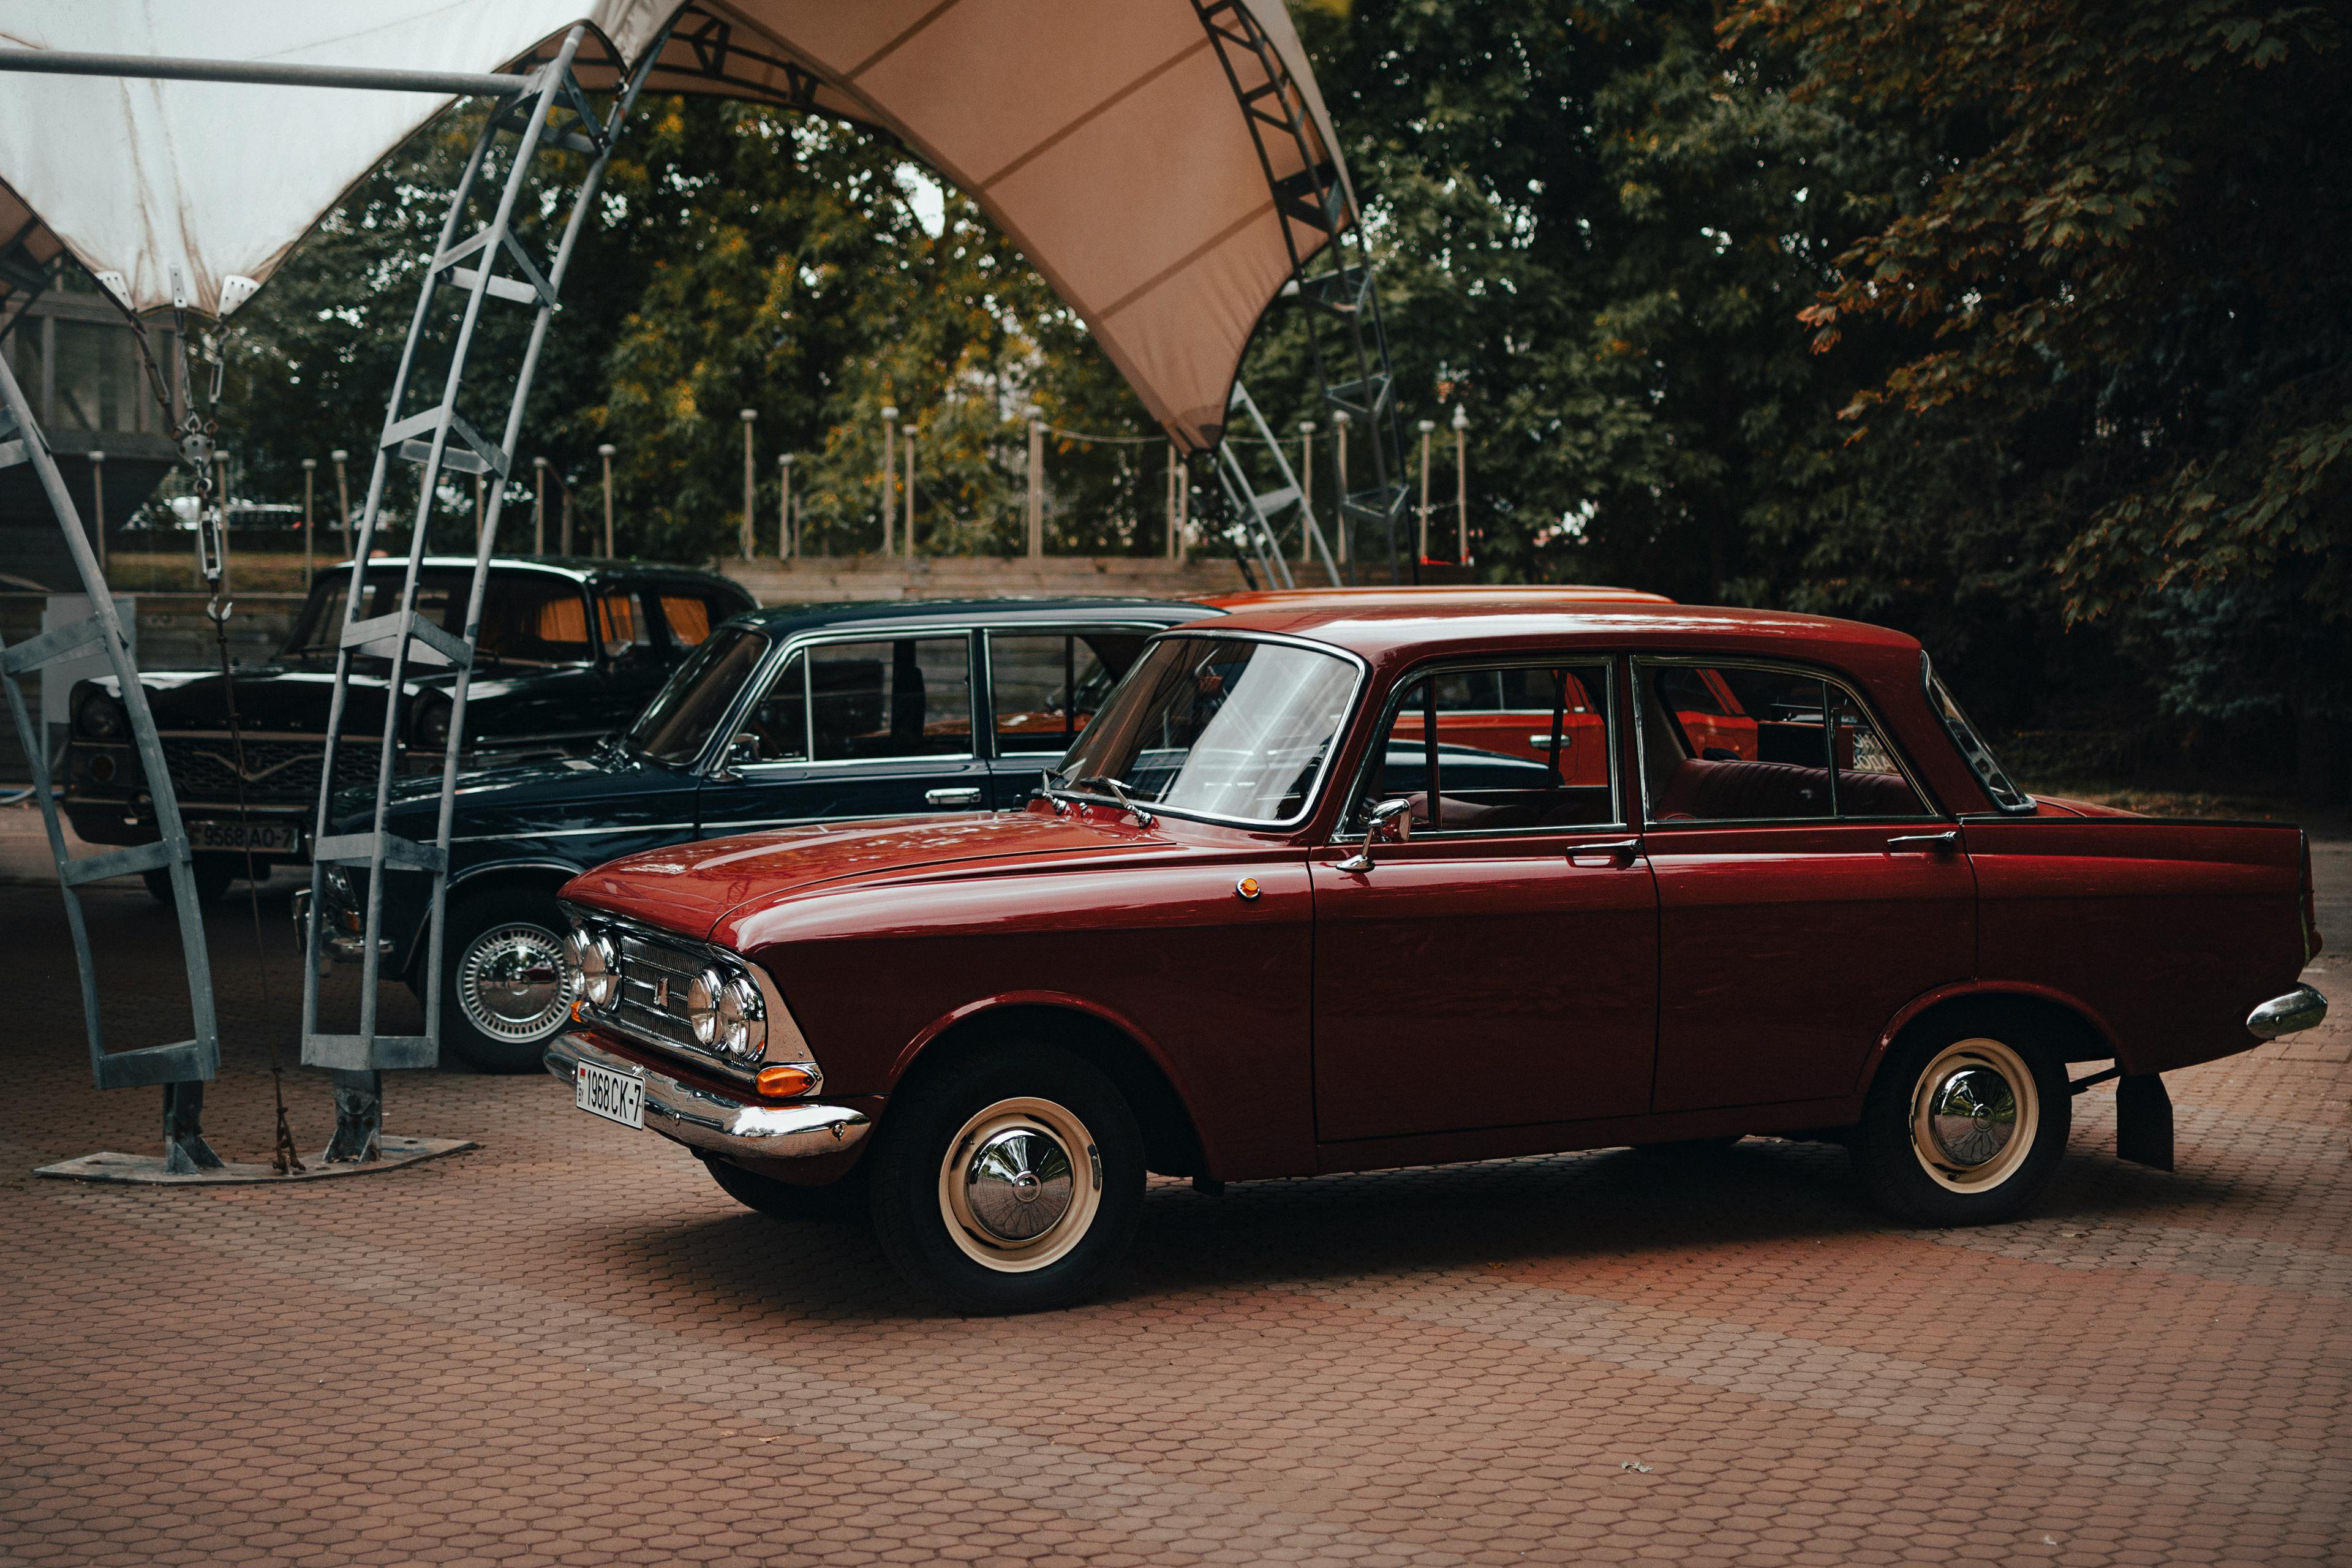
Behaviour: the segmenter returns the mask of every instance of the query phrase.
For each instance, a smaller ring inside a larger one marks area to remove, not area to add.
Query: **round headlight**
[[[757,989],[748,978],[739,977],[730,982],[718,997],[717,1020],[720,1045],[729,1054],[748,1061],[759,1059],[765,1052],[764,1010]]]
[[[607,937],[575,930],[565,942],[566,964],[572,970],[579,992],[593,1008],[609,1008],[618,996],[619,984],[617,953]]]
[[[713,971],[706,970],[695,977],[690,984],[688,997],[688,1021],[696,1040],[706,1046],[717,1044],[720,1037],[719,1002],[726,987]]]
[[[118,741],[126,734],[128,727],[125,712],[119,701],[102,690],[93,689],[85,694],[75,713],[75,729],[85,738],[100,741]]]
[[[451,716],[451,706],[447,701],[426,700],[414,722],[415,745],[422,751],[434,752],[445,750],[448,738]]]

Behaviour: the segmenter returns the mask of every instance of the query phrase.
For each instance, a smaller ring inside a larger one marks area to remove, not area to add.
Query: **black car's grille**
[[[317,741],[249,738],[244,742],[244,797],[247,802],[314,801],[319,792],[323,745]],[[162,742],[166,763],[181,800],[233,801],[238,797],[239,782],[235,765],[237,751],[226,733],[216,735],[164,737]],[[380,740],[351,736],[339,744],[335,772],[338,789],[372,784],[378,762]]]

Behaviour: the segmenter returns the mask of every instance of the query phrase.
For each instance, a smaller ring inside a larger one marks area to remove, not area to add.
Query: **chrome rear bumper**
[[[2300,984],[2288,993],[2261,1004],[2247,1017],[2247,1028],[2263,1040],[2274,1039],[2317,1026],[2326,1016],[2327,999],[2310,984]]]
[[[870,1130],[870,1119],[853,1108],[811,1103],[772,1105],[738,1100],[687,1084],[632,1059],[605,1050],[583,1035],[571,1032],[558,1037],[543,1055],[550,1074],[567,1083],[573,1081],[577,1066],[583,1061],[644,1079],[645,1128],[693,1147],[729,1155],[786,1158],[838,1152],[857,1145]]]

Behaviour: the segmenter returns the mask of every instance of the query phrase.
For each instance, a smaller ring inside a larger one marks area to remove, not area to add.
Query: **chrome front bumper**
[[[2300,984],[2288,993],[2261,1004],[2247,1016],[2247,1027],[2253,1035],[2269,1041],[2317,1026],[2326,1016],[2327,999],[2310,984]]]
[[[644,1079],[645,1128],[690,1146],[729,1155],[788,1158],[839,1152],[857,1145],[871,1129],[866,1114],[845,1107],[810,1103],[769,1105],[738,1100],[688,1085],[628,1058],[604,1050],[585,1036],[574,1033],[559,1036],[543,1055],[550,1074],[567,1083],[573,1081],[577,1066],[583,1061]]]

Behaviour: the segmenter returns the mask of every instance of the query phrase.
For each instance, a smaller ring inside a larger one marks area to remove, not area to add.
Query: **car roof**
[[[581,583],[613,576],[670,578],[740,589],[740,585],[719,573],[694,567],[632,560],[551,555],[530,556],[495,555],[488,563],[494,570],[547,573]],[[423,568],[470,571],[475,563],[471,556],[426,555],[420,563]],[[370,570],[400,570],[405,566],[405,557],[388,555],[370,561]],[[332,564],[320,564],[317,574],[322,578],[336,571],[347,571],[352,562],[347,558]]]
[[[1671,597],[1648,591],[1605,584],[1473,584],[1319,586],[1247,590],[1203,595],[1200,602],[1230,610],[1307,605],[1320,602],[1354,603],[1375,597],[1391,598],[1409,595],[1413,603],[1517,603],[1538,597],[1548,600],[1673,604]]]
[[[1549,644],[1564,637],[1614,646],[1685,647],[1706,652],[1747,651],[1790,656],[1902,652],[1919,648],[1916,638],[1888,628],[1832,617],[1747,607],[1685,605],[1665,601],[1575,600],[1574,596],[1536,590],[1519,595],[1484,590],[1472,594],[1410,589],[1336,594],[1237,610],[1220,625],[1219,630],[1270,632],[1323,642],[1381,664],[1424,648],[1450,648],[1464,643],[1507,646],[1514,642]]]
[[[873,626],[890,629],[921,622],[950,622],[962,626],[1013,626],[1075,622],[1139,622],[1170,626],[1223,615],[1195,602],[1115,596],[1072,596],[1032,599],[900,600],[777,605],[736,615],[729,623],[756,626],[773,635]]]

